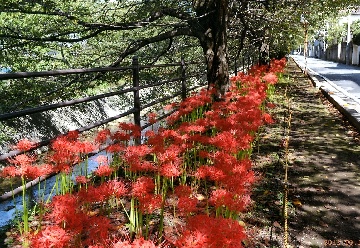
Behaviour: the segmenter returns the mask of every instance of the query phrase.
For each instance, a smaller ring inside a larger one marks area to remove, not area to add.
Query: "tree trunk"
[[[197,12],[198,16],[205,16],[198,21],[202,28],[202,37],[200,41],[205,56],[207,68],[207,79],[209,85],[213,85],[216,89],[216,93],[214,96],[215,100],[220,100],[229,88],[229,71],[228,59],[227,36],[228,14],[228,0],[211,0],[202,2],[201,6],[197,6]]]

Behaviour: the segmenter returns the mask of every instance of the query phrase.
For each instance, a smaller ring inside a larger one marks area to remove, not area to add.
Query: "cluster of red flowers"
[[[99,165],[94,175],[109,180],[98,184],[91,184],[87,175],[78,176],[76,180],[79,185],[87,185],[74,193],[55,196],[44,217],[48,224],[35,234],[30,235],[31,247],[159,247],[146,236],[142,236],[144,228],[135,227],[137,237],[127,241],[118,233],[113,221],[108,217],[110,212],[123,210],[132,226],[140,222],[138,217],[133,221],[131,211],[136,208],[136,213],[153,218],[154,225],[163,228],[163,216],[166,209],[184,221],[183,226],[176,229],[180,232],[171,235],[161,230],[150,229],[153,239],[162,240],[175,247],[241,247],[241,241],[246,238],[244,229],[234,218],[250,204],[250,192],[255,176],[251,168],[250,155],[255,134],[261,125],[274,122],[271,116],[264,111],[268,87],[277,82],[277,73],[282,72],[286,60],[273,60],[270,67],[257,66],[251,69],[248,74],[241,73],[231,79],[232,85],[222,101],[212,102],[212,91],[202,90],[199,94],[195,94],[179,104],[178,109],[168,120],[169,129],[161,128],[157,132],[151,131],[146,132],[146,143],[141,145],[130,145],[129,139],[141,137],[140,128],[132,124],[121,123],[117,132],[105,130],[99,132],[93,143],[79,140],[77,132],[72,132],[56,140],[52,145],[53,151],[46,166],[35,171],[32,158],[26,155],[21,155],[11,160],[12,166],[7,167],[0,173],[4,177],[22,176],[32,178],[52,172],[61,172],[70,173],[73,165],[81,160],[84,155],[97,149],[99,145],[105,145],[111,140],[112,144],[105,150],[113,155],[113,161],[108,161],[108,156],[99,156],[97,160]],[[94,215],[94,208],[111,204],[116,208],[104,207]],[[32,147],[27,141],[17,145],[26,149]],[[155,120],[155,114],[148,117],[152,124]]]

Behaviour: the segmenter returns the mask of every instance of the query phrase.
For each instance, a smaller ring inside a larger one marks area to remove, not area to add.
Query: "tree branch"
[[[113,66],[118,66],[123,60],[123,59],[139,50],[144,47],[152,43],[154,43],[165,40],[170,39],[174,37],[185,35],[191,36],[195,36],[190,28],[182,28],[174,30],[173,30],[160,34],[156,36],[139,40],[133,42],[123,51],[115,62],[110,65]]]

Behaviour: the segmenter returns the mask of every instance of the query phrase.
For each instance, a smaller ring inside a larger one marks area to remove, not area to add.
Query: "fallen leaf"
[[[322,221],[319,221],[319,224],[323,227],[328,227],[328,224]]]
[[[195,196],[197,200],[202,201],[205,199],[205,196],[201,194],[198,194]]]
[[[292,202],[294,206],[298,207],[302,206],[302,204],[300,200],[298,199],[294,199]]]
[[[266,238],[265,237],[264,242],[266,246],[270,246],[270,239]]]
[[[281,226],[276,220],[273,224],[274,227],[281,229]]]
[[[245,227],[246,226],[245,222],[244,222],[240,220],[238,222],[240,226]]]
[[[263,195],[267,195],[271,192],[269,190],[265,190],[263,193]]]

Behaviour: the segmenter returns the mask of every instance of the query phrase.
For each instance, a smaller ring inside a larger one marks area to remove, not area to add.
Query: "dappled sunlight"
[[[292,90],[292,123],[290,143],[289,174],[289,181],[291,185],[289,197],[301,201],[301,206],[296,208],[294,217],[290,219],[290,237],[298,245],[306,246],[323,247],[327,240],[350,240],[357,241],[360,222],[360,176],[360,169],[358,157],[360,153],[359,144],[354,142],[353,138],[346,135],[340,118],[331,114],[321,101],[317,89],[312,87],[310,81],[300,81]]]
[[[295,64],[290,60],[285,75],[289,75],[288,83],[281,82],[277,84],[275,103],[277,108],[273,109],[272,113],[277,121],[275,125],[265,127],[259,138],[258,153],[253,154],[256,171],[261,175],[261,179],[257,184],[253,196],[255,203],[255,214],[249,217],[253,220],[251,228],[259,233],[255,236],[264,247],[284,247],[284,234],[288,231],[290,247],[323,247],[337,240],[353,242],[358,242],[358,231],[360,227],[360,144],[354,138],[352,129],[345,125],[340,115],[332,109],[321,94]],[[285,165],[286,161],[288,165],[287,201],[288,219],[288,230],[284,226],[284,189]],[[289,135],[289,146],[286,150],[286,137],[289,118],[291,119]],[[285,93],[289,100],[285,100]]]

